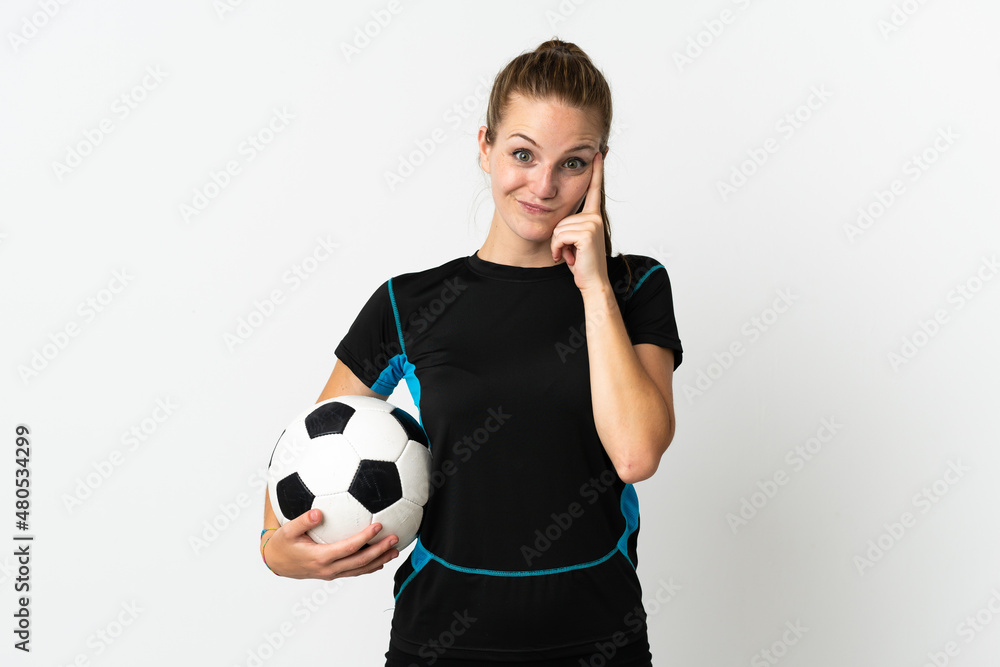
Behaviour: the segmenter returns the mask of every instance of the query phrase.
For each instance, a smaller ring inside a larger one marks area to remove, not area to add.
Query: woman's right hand
[[[319,524],[322,519],[321,511],[314,508],[274,530],[267,533],[262,537],[264,559],[270,569],[278,575],[299,579],[311,578],[328,580],[365,574],[380,570],[385,563],[399,555],[399,551],[393,548],[398,541],[396,535],[390,535],[370,546],[365,546],[382,528],[381,524],[374,523],[349,538],[329,544],[318,544],[307,535],[307,531]]]

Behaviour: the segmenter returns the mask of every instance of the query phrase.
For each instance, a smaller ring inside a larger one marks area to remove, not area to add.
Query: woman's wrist
[[[273,574],[278,575],[267,563],[267,562],[264,550],[268,541],[273,535],[273,531],[277,531],[277,528],[264,528],[261,533],[261,538],[262,542],[260,548],[261,557],[265,565]]]

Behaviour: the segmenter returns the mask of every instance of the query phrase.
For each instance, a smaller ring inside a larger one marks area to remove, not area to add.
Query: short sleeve
[[[653,259],[640,256],[631,256],[635,261],[631,261],[635,287],[629,290],[624,299],[623,319],[632,344],[651,343],[672,349],[674,353],[674,370],[678,367],[682,361],[683,351],[677,328],[674,312],[670,279],[664,266]]]
[[[360,311],[346,334],[335,349],[336,356],[372,391],[385,396],[391,395],[402,376],[401,369],[405,360],[400,342],[391,292],[391,283],[387,280],[375,290]]]

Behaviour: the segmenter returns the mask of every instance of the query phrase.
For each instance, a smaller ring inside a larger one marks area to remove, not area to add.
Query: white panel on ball
[[[346,492],[316,497],[312,507],[323,511],[323,519],[319,525],[306,532],[317,543],[327,544],[351,537],[371,524],[372,516],[355,498]]]
[[[360,459],[354,449],[342,434],[322,436],[309,441],[298,460],[297,469],[304,483],[315,496],[334,494],[347,491],[356,472]]]
[[[399,471],[403,497],[421,506],[425,505],[429,498],[429,473],[432,461],[430,453],[426,447],[420,443],[410,440],[396,463]]]
[[[394,462],[398,459],[408,440],[405,430],[394,418],[390,417],[383,411],[359,408],[346,425],[344,434],[353,445],[363,459]]]
[[[383,529],[368,543],[373,544],[390,534],[395,534],[399,541],[394,548],[401,550],[410,544],[415,539],[423,513],[423,508],[409,501],[404,498],[372,516],[372,522],[379,522],[383,524]],[[388,526],[396,526],[395,531],[390,531]]]

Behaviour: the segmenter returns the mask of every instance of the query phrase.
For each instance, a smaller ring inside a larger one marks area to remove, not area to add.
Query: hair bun
[[[540,44],[535,51],[536,53],[547,52],[560,52],[575,56],[579,55],[583,52],[577,45],[557,39],[553,39]]]

